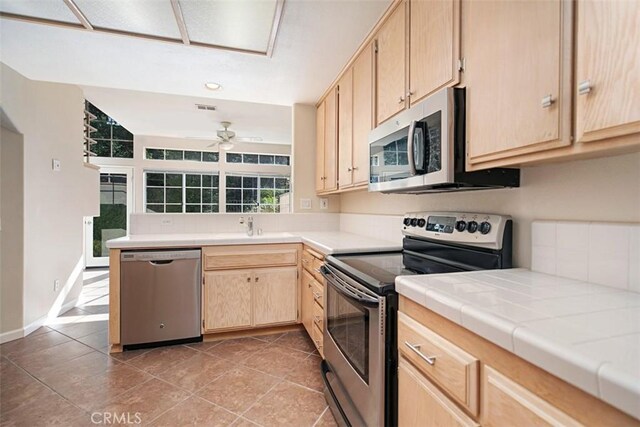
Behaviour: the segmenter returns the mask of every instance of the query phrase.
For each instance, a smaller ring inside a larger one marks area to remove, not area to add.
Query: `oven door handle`
[[[326,279],[328,284],[330,285],[337,291],[344,296],[364,306],[371,307],[376,307],[379,305],[379,301],[375,298],[364,295],[360,295],[353,290],[341,283],[338,278],[331,273],[326,267],[322,266],[321,269],[321,273]]]
[[[414,177],[417,173],[415,158],[414,136],[416,128],[417,121],[413,120],[415,121],[411,121],[409,128],[408,135],[407,147],[408,151],[408,161],[410,169],[410,175]]]

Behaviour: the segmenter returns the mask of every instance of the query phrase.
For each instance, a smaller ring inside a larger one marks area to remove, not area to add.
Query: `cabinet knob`
[[[247,277],[247,282],[250,282],[251,281],[251,277]]]
[[[349,167],[350,168],[347,168],[348,173],[349,172],[353,171],[353,168]]]
[[[401,96],[400,95],[398,102],[399,103],[403,103],[405,101],[405,97]]]
[[[584,95],[589,94],[592,88],[590,80],[585,80],[581,82],[580,82],[578,86],[578,91],[579,95]]]
[[[406,95],[407,99],[408,98],[414,95],[414,92],[412,91],[408,91]]]
[[[551,94],[548,95],[542,98],[541,104],[543,108],[547,108],[551,106],[554,102],[555,104],[555,99],[553,99]]]
[[[359,169],[357,166],[355,166],[351,169],[354,171],[355,171]]]
[[[255,278],[255,282],[258,282],[259,281],[259,277],[257,275]]]

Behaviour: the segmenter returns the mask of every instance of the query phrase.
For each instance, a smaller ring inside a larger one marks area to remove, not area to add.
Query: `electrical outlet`
[[[58,292],[60,287],[60,280],[56,279],[54,281],[54,292]]]
[[[328,209],[328,198],[320,198],[320,209]]]
[[[303,209],[312,209],[312,203],[311,199],[300,199],[300,208]]]
[[[58,159],[52,159],[52,170],[56,172],[60,172],[61,170],[61,161]]]

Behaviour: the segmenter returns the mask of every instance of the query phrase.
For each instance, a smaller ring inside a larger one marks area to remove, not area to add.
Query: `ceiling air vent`
[[[215,111],[216,109],[216,107],[212,105],[199,104],[195,104],[197,109],[200,110],[211,111]]]

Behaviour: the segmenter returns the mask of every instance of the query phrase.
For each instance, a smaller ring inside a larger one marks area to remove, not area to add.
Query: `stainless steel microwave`
[[[507,187],[519,187],[519,169],[494,168],[480,171],[465,172],[465,88],[446,88],[432,95],[372,130],[369,136],[369,191],[376,191],[386,193],[424,193],[483,189]]]

